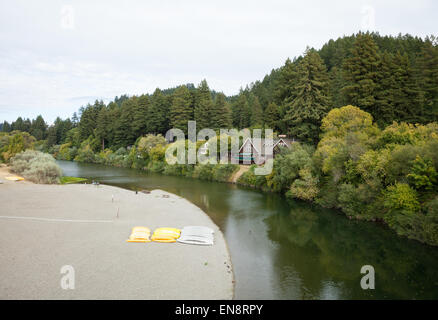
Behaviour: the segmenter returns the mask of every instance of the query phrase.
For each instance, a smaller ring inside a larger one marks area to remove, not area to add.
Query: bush
[[[36,139],[27,132],[14,131],[4,134],[3,132],[0,138],[0,160],[7,162],[13,157],[17,154],[27,149],[32,149],[36,140]]]
[[[62,172],[60,168],[56,163],[54,158],[50,155],[38,151],[28,150],[18,154],[11,159],[12,170],[26,178],[26,179],[36,183],[49,184],[59,183]]]
[[[313,163],[309,152],[302,146],[297,143],[294,143],[290,150],[285,150],[278,154],[274,160],[273,173],[267,177],[267,185],[276,192],[288,190],[295,179],[299,177],[300,170],[307,168]]]
[[[311,201],[317,196],[319,192],[318,183],[318,179],[314,176],[309,168],[304,168],[299,171],[300,178],[295,180],[292,184],[290,189],[287,195],[294,198]]]
[[[403,183],[398,183],[388,187],[384,195],[384,206],[390,211],[401,210],[405,210],[408,212],[417,212],[420,208],[420,203],[419,203],[416,191],[407,184]]]
[[[234,172],[238,170],[239,166],[235,164],[218,164],[214,166],[212,174],[213,174],[213,180],[223,182],[228,182],[230,178]]]
[[[81,147],[78,151],[78,153],[74,159],[74,160],[79,162],[94,163],[95,161],[95,155],[90,145],[87,144],[87,145]]]
[[[213,180],[213,165],[209,164],[201,165],[202,164],[195,166],[194,173],[193,171],[193,176],[194,178],[198,178],[202,180],[206,180],[211,181]]]

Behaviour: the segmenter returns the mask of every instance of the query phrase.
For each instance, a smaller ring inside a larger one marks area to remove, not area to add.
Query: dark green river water
[[[269,194],[229,184],[209,182],[186,178],[149,174],[136,170],[64,161],[58,161],[65,175],[89,178],[107,184],[130,189],[161,189],[182,196],[204,210],[220,228],[224,234],[230,250],[236,280],[235,299],[438,299],[438,248],[426,246],[411,240],[400,238],[383,226],[368,222],[352,221],[335,211],[327,210],[305,203],[290,201],[277,194]],[[372,265],[375,270],[375,290],[363,290],[360,285],[361,274],[360,270],[363,265]]]

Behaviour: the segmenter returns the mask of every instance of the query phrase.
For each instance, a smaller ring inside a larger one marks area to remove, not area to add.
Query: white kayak
[[[181,243],[199,245],[214,245],[214,231],[210,228],[202,226],[188,226],[181,229],[181,234],[177,241]]]

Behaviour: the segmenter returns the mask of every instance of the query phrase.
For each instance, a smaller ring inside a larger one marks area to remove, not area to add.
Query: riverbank
[[[229,252],[223,235],[219,229],[203,211],[185,199],[161,190],[153,190],[147,194],[104,185],[37,185],[27,181],[15,182],[3,179],[9,175],[5,166],[0,171],[0,199],[1,207],[0,228],[1,254],[0,271],[0,299],[231,299],[233,295],[233,274]],[[215,229],[215,244],[211,246],[195,246],[176,243],[126,243],[132,227],[143,224],[151,229],[165,226],[181,228],[186,225],[202,225]],[[75,274],[75,290],[65,290],[61,288],[61,268],[66,265],[73,266]]]

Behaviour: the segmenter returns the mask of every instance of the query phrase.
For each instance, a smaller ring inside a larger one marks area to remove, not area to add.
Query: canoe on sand
[[[17,176],[9,176],[5,177],[6,180],[15,181],[23,181],[24,179],[23,177]]]

